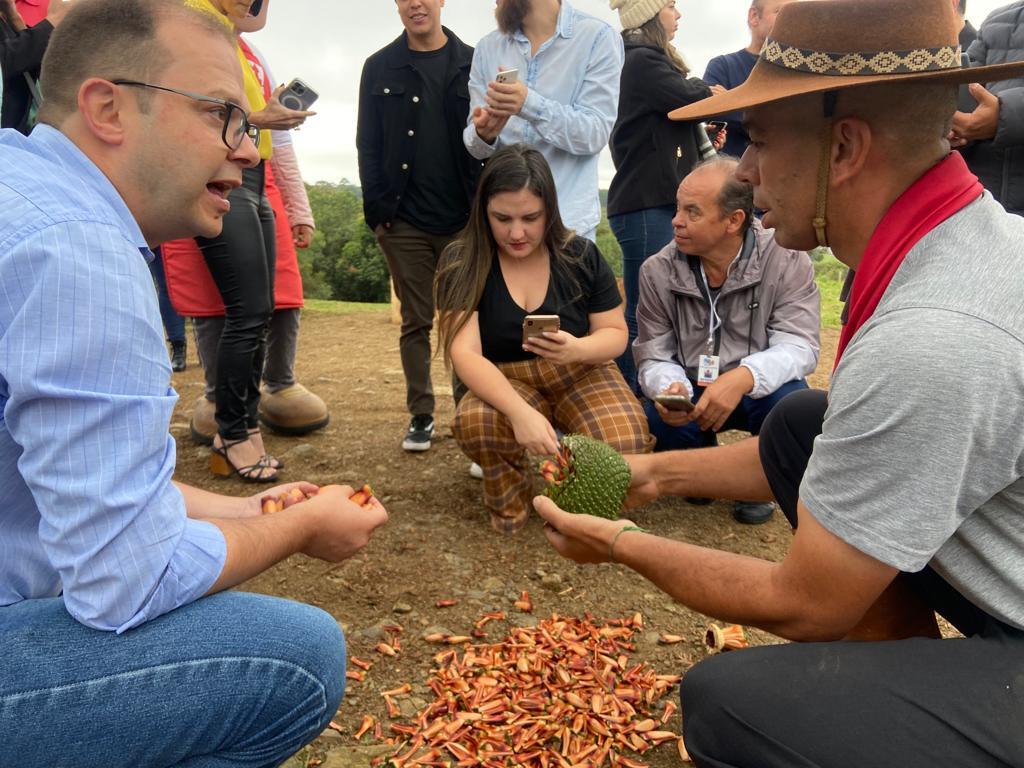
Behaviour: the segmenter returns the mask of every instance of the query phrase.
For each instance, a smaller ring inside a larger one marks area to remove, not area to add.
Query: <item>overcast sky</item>
[[[314,108],[319,112],[295,134],[295,144],[305,179],[310,182],[347,180],[358,183],[355,141],[359,78],[364,59],[399,35],[402,29],[394,0],[270,0],[268,26],[251,38],[267,58],[277,80],[282,83],[299,76],[322,95]],[[749,42],[745,21],[749,0],[676,0],[682,16],[675,43],[696,75],[701,75],[710,57],[740,49]],[[446,0],[441,21],[471,46],[495,27],[493,0]],[[610,11],[607,0],[572,0],[574,7],[608,21],[616,30],[620,29],[616,12]],[[990,11],[1005,4],[1005,0],[968,0],[968,17],[977,27]],[[600,184],[606,189],[614,172],[607,149],[602,156]]]

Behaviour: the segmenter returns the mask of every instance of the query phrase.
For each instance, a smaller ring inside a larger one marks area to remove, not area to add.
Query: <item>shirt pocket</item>
[[[372,86],[371,93],[374,97],[378,97],[386,101],[392,97],[397,98],[404,95],[406,88],[404,83],[387,81],[378,81]]]

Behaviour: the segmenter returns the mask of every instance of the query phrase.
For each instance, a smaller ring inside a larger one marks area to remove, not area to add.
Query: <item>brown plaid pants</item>
[[[651,452],[654,444],[643,409],[626,384],[614,362],[598,365],[557,365],[541,358],[496,365],[522,398],[564,433],[581,433],[604,441],[623,454]],[[531,467],[532,462],[525,449],[516,442],[511,422],[500,412],[470,392],[458,404],[453,429],[455,437],[463,451],[483,468],[484,501],[491,514],[494,527],[503,531],[518,530],[528,517],[536,472]]]

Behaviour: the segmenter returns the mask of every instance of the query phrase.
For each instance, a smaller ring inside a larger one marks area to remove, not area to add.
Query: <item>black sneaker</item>
[[[407,433],[402,443],[402,448],[407,451],[427,451],[431,446],[431,440],[434,429],[434,420],[430,414],[413,416],[409,424]]]
[[[752,525],[758,525],[768,522],[771,518],[774,512],[775,507],[774,503],[768,502],[735,501],[733,511],[733,516],[736,521],[743,524]]]
[[[184,340],[179,342],[171,342],[171,367],[174,372],[181,372],[186,370],[186,343]]]

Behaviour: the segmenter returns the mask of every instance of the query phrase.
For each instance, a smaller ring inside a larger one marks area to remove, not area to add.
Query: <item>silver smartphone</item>
[[[279,97],[280,103],[285,107],[292,110],[305,111],[318,99],[318,93],[307,84],[300,79],[296,78],[291,81],[282,92]]]
[[[518,80],[518,69],[507,69],[499,72],[495,77],[495,82],[505,84],[515,84]]]

